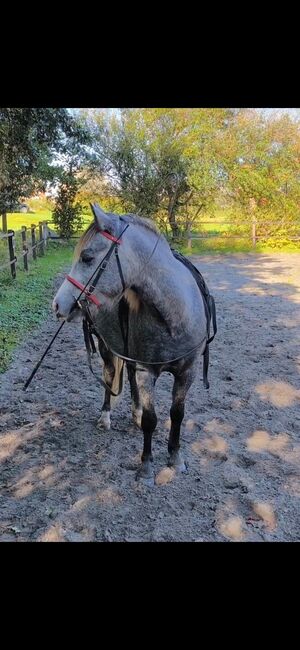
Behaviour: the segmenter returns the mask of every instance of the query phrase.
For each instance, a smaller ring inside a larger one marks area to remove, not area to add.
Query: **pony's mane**
[[[159,230],[153,221],[147,218],[144,218],[137,215],[131,214],[122,215],[122,220],[126,223],[131,223],[135,225],[139,225],[155,233],[159,234]],[[79,258],[80,254],[84,247],[86,247],[98,230],[94,221],[92,221],[80,239],[76,247],[74,252],[75,260]],[[120,216],[110,213],[108,213],[112,216]]]
[[[87,229],[83,234],[79,240],[75,248],[74,255],[74,260],[77,260],[79,258],[80,254],[83,249],[91,240],[96,232],[98,232],[94,221],[89,224],[89,225]]]
[[[122,215],[122,219],[126,222],[135,224],[140,225],[145,228],[159,234],[159,231],[156,225],[151,219],[143,217],[129,213],[129,214]]]

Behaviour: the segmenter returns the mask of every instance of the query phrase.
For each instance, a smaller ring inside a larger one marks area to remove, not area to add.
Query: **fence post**
[[[43,234],[44,246],[46,249],[47,245],[47,221],[43,221],[42,224],[43,222]]]
[[[254,216],[253,215],[252,222],[252,243],[255,248],[256,245],[256,221]]]
[[[42,257],[44,254],[44,245],[43,232],[42,228],[43,228],[42,222],[39,222],[39,253]]]
[[[14,239],[14,230],[9,229],[8,232],[8,241],[9,253],[10,261],[12,262],[10,266],[11,268],[11,274],[13,278],[16,278],[16,266],[14,260],[16,259],[15,254],[13,237]]]
[[[31,224],[31,235],[32,251],[33,259],[36,260],[37,254],[36,256],[36,251],[35,244],[36,244],[35,229],[36,228],[35,224]]]
[[[188,226],[187,231],[187,246],[190,251],[192,249],[192,245],[191,232],[190,226]]]
[[[26,226],[22,226],[21,235],[22,236],[23,250],[24,256],[23,254],[24,266],[24,270],[27,271],[28,271],[28,249],[26,239],[26,233],[27,229]]]

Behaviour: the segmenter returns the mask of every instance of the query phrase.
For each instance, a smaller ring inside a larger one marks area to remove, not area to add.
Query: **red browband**
[[[112,241],[117,243],[121,243],[122,240],[118,238],[115,237],[109,233],[98,228],[96,228],[98,232],[99,232],[108,239]]]

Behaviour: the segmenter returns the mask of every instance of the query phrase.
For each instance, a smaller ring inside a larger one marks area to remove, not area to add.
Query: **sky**
[[[299,119],[300,117],[300,109],[298,108],[260,108],[256,110],[263,112],[268,115],[268,113],[271,117],[272,115],[277,113],[284,114],[288,114],[291,118],[295,119]]]

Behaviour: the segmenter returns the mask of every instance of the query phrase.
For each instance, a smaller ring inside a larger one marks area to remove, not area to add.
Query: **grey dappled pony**
[[[154,404],[154,389],[157,378],[165,371],[174,374],[173,397],[170,412],[171,424],[168,443],[169,465],[180,471],[187,471],[179,450],[180,429],[184,414],[185,397],[197,374],[201,356],[205,350],[208,337],[207,321],[203,297],[191,272],[173,254],[168,243],[151,221],[131,214],[121,216],[104,212],[98,205],[92,205],[94,220],[80,240],[76,248],[69,280],[65,279],[55,296],[53,306],[58,318],[72,319],[81,317],[80,303],[71,311],[74,300],[80,296],[80,290],[73,282],[85,285],[109,249],[114,238],[119,238],[126,224],[130,224],[117,246],[122,275],[116,257],[112,255],[100,280],[92,292],[102,306],[90,302],[89,307],[99,342],[99,350],[104,363],[104,380],[111,390],[106,389],[99,425],[110,430],[111,392],[116,390],[122,380],[124,361],[113,352],[135,360],[126,362],[131,391],[133,420],[142,428],[144,439],[142,462],[137,478],[151,485],[154,479],[151,448],[152,438],[157,422]],[[127,334],[124,340],[124,326]]]

